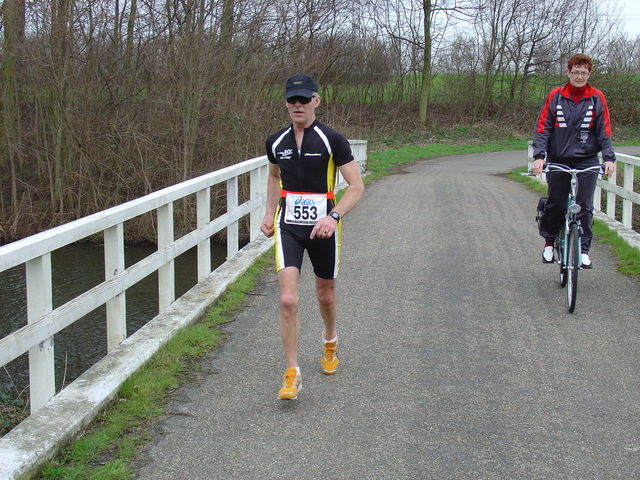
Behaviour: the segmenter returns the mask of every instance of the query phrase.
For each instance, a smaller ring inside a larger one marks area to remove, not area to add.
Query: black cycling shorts
[[[336,230],[330,238],[318,238],[310,239],[310,235],[314,225],[304,225],[288,224],[284,222],[284,208],[279,205],[274,218],[275,234],[274,232],[276,250],[275,257],[277,271],[287,267],[295,267],[300,271],[302,267],[304,252],[306,250],[313,267],[314,274],[318,277],[324,279],[336,279],[339,267],[341,228],[341,222],[338,222]]]

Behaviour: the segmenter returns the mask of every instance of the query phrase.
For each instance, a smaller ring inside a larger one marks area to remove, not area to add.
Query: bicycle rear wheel
[[[571,227],[568,237],[567,266],[566,272],[567,290],[567,306],[570,313],[574,312],[576,304],[577,293],[578,273],[580,268],[579,247],[580,238],[579,237],[578,225],[574,223]]]

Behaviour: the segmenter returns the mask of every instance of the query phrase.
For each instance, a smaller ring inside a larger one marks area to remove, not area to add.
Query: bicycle
[[[570,191],[567,200],[567,205],[564,225],[555,240],[554,251],[556,261],[560,266],[559,281],[562,288],[566,287],[568,312],[573,313],[576,305],[577,293],[578,273],[581,268],[581,237],[584,231],[576,215],[581,211],[581,207],[576,202],[578,187],[578,174],[588,172],[596,172],[600,175],[603,171],[601,164],[581,169],[573,169],[561,164],[555,164],[547,163],[544,170],[545,174],[551,171],[560,171],[571,175]],[[537,220],[540,221],[540,217],[545,198],[539,202]]]

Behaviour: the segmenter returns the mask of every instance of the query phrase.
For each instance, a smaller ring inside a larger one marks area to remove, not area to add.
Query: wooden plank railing
[[[175,299],[175,282],[174,259],[192,248],[197,247],[197,278],[200,283],[211,271],[210,238],[226,228],[227,260],[239,251],[239,222],[242,217],[249,215],[249,236],[252,241],[260,234],[259,225],[265,210],[268,163],[266,156],[261,156],[181,183],[158,191],[143,197],[0,247],[0,272],[21,265],[26,265],[27,325],[0,339],[0,367],[28,352],[29,356],[29,380],[31,413],[38,411],[55,393],[54,335],[102,305],[106,305],[107,341],[107,354],[121,344],[126,336],[126,291],[151,273],[158,271],[158,296],[159,312],[164,311]],[[104,281],[53,310],[52,288],[51,252],[70,244],[101,233],[104,241]],[[158,251],[125,269],[124,222],[152,211],[156,211]],[[191,195],[196,195],[196,228],[178,239],[174,238],[173,203]],[[211,220],[211,188],[219,184],[225,184],[227,193],[226,212]],[[350,141],[362,172],[366,165],[366,141]],[[249,199],[239,204],[239,177],[249,175]]]
[[[605,214],[610,217],[616,219],[616,197],[620,197],[622,201],[621,215],[619,219],[623,226],[632,230],[633,212],[633,205],[640,205],[640,193],[634,192],[635,167],[640,167],[640,158],[624,154],[616,153],[617,170],[622,172],[622,187],[616,184],[618,175],[613,175],[606,180],[598,179],[594,200],[594,206],[597,210],[601,210],[601,191],[606,190],[606,209]]]

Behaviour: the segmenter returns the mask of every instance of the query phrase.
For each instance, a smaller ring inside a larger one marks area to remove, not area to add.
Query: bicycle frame
[[[571,175],[570,188],[566,204],[565,222],[555,242],[556,257],[560,267],[560,283],[561,287],[567,286],[567,303],[569,312],[573,312],[575,308],[577,289],[577,274],[581,266],[581,238],[583,234],[583,229],[577,217],[582,208],[576,202],[578,187],[578,174],[586,172],[595,172],[602,173],[601,164],[581,169],[573,169],[561,164],[547,164],[544,172],[560,171]]]
[[[565,222],[561,233],[563,245],[567,245],[568,235],[571,229],[572,224],[577,224],[579,233],[581,236],[583,232],[580,222],[577,218],[577,214],[581,211],[581,206],[576,203],[576,200],[578,187],[577,172],[572,168],[570,172],[566,172],[571,174],[571,180],[570,189],[566,204]],[[563,247],[563,264],[567,266],[567,249]],[[578,255],[581,254],[581,244],[578,250]]]

